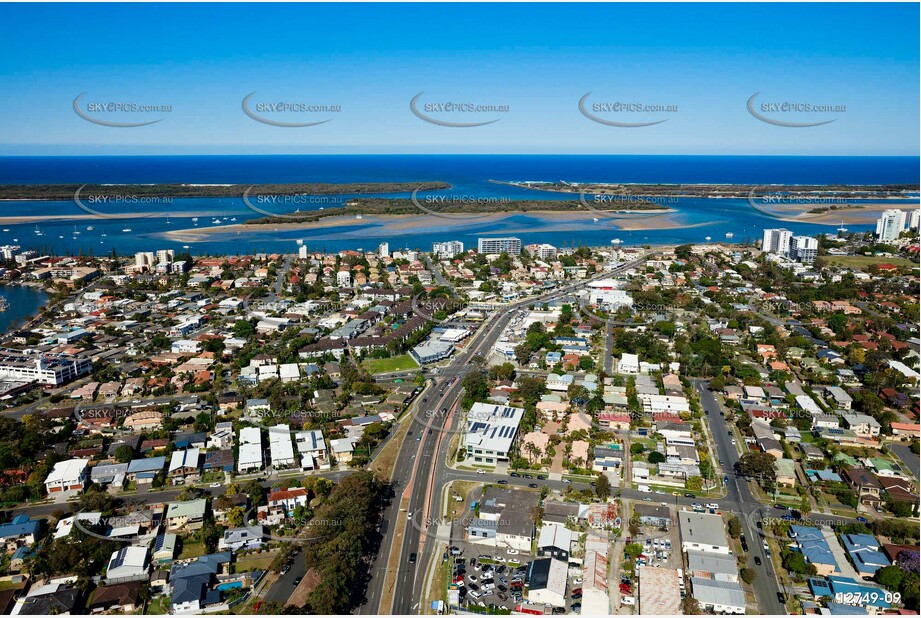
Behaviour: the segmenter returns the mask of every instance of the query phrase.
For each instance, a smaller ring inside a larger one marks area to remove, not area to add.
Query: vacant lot
[[[918,266],[918,264],[906,259],[893,257],[889,258],[870,256],[826,256],[821,258],[826,264],[849,268],[863,269],[875,264],[891,264],[897,267],[907,267]]]
[[[381,359],[367,359],[364,363],[370,373],[375,374],[392,372],[409,370],[418,368],[418,364],[407,354],[399,356]]]

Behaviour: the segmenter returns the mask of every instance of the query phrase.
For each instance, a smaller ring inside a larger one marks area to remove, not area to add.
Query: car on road
[[[516,549],[509,549],[508,551],[507,549],[507,554],[512,555],[518,555],[519,553],[520,552]]]
[[[283,575],[290,571],[291,565],[290,563],[285,563],[280,571],[280,574]]]
[[[690,492],[686,492],[684,495],[684,497],[691,498],[696,498],[696,496],[695,494]]]
[[[500,479],[497,484],[504,485],[508,484],[508,481],[505,479]]]
[[[297,587],[301,582],[303,578],[301,575],[293,580],[292,585],[293,587]]]
[[[407,514],[407,520],[412,520],[413,513],[411,512],[413,511],[408,511]]]
[[[755,556],[754,559],[756,566],[760,566],[762,563],[762,562],[760,558],[761,557]]]
[[[572,605],[571,605],[570,609],[573,613],[578,614],[581,612],[581,603],[576,603]]]
[[[523,477],[525,479],[533,479],[533,476],[529,474],[524,474]]]
[[[539,480],[545,480],[548,478],[544,475],[538,475],[537,478]]]
[[[409,563],[411,564],[415,564],[417,559],[417,553],[411,553],[409,557]]]
[[[786,602],[785,596],[783,593],[778,591],[777,594],[777,598],[780,603],[785,605],[785,600]]]
[[[709,503],[704,506],[708,509],[718,509],[720,508],[718,503]]]
[[[645,497],[644,496],[643,501],[650,502],[652,501],[652,498],[650,497]]]
[[[478,469],[476,473],[479,474],[485,475],[486,473],[486,471],[482,469]]]
[[[520,478],[521,475],[519,473],[513,472],[509,474],[511,477]]]
[[[776,504],[773,507],[779,510],[789,510],[789,507],[785,506],[787,505],[779,504],[780,503]]]
[[[538,484],[534,483],[530,483],[528,486],[530,487],[528,488],[537,488],[539,487]]]
[[[565,479],[562,479],[562,483],[567,484],[571,484],[571,481],[567,479],[563,478]]]
[[[732,430],[728,430],[728,432],[727,432],[729,436],[730,436],[734,435],[732,434]]]
[[[862,516],[858,516],[856,519],[858,522],[863,523],[868,523],[868,519]]]
[[[222,486],[222,484],[220,483],[213,483],[208,486],[211,488],[217,488]]]

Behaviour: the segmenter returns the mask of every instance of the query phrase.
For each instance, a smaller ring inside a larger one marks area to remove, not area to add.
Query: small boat
[[[64,238],[63,235],[59,235],[59,239],[63,239]]]
[[[706,235],[705,240],[709,242],[711,239],[711,237]]]
[[[188,249],[191,247],[188,245],[183,245],[182,248],[184,249]]]
[[[90,225],[91,226],[87,226],[86,229],[88,231],[92,231],[94,230],[94,226]]]
[[[120,231],[124,232],[129,233],[127,232],[132,232],[132,228],[124,228]]]
[[[735,236],[734,235],[732,232],[728,232],[730,233],[726,233],[725,236],[726,238],[731,239]]]
[[[199,219],[198,217],[194,217],[193,216],[192,221],[197,223]]]
[[[593,220],[595,222],[599,222],[599,218],[598,217],[594,217]]]
[[[364,217],[360,214],[357,214],[356,217],[356,219],[360,220]]]
[[[104,233],[100,235],[103,237],[107,237],[107,235],[108,234]]]
[[[234,217],[229,220],[233,222],[237,221],[236,217]]]
[[[168,226],[171,223],[168,216],[166,218],[166,222],[165,222]]]
[[[623,241],[620,239],[612,239],[611,242],[613,244],[621,244]]]
[[[227,218],[226,216],[222,218],[223,221],[227,221],[228,220],[228,216]]]
[[[2,232],[8,232],[10,231],[9,228],[3,228]]]

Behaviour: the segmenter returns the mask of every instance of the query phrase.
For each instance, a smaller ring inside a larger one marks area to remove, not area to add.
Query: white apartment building
[[[350,272],[345,270],[338,272],[336,276],[337,285],[341,288],[348,288],[352,287],[352,278]]]
[[[791,240],[790,249],[790,257],[804,264],[810,264],[814,262],[818,252],[818,240],[812,237],[806,236],[793,236]]]
[[[239,430],[238,473],[244,473],[262,469],[264,464],[261,431],[258,427],[244,427]]]
[[[270,451],[271,460],[273,469],[286,468],[294,466],[295,462],[294,451],[291,438],[290,426],[283,424],[278,424],[269,429]]]
[[[921,209],[915,209],[910,212],[908,222],[908,226],[910,230],[914,231],[918,231],[921,226]]]
[[[543,260],[551,260],[556,258],[557,254],[557,248],[549,244],[536,244],[528,245],[527,248],[528,252],[533,256]]]
[[[508,462],[509,454],[518,432],[518,427],[523,417],[525,410],[521,408],[515,408],[493,404],[475,403],[467,414],[463,444],[467,453],[466,460],[476,465],[494,466]]]
[[[478,238],[478,252],[485,255],[496,254],[500,254],[506,252],[511,255],[520,255],[522,248],[522,244],[521,240],[515,237],[503,237],[501,238]]]
[[[36,356],[25,355],[15,350],[0,350],[0,379],[18,382],[34,382],[48,386],[60,386],[92,372],[92,359],[78,356],[47,354]]]
[[[792,231],[782,228],[772,228],[768,229],[764,229],[761,250],[767,252],[787,257],[790,253],[790,245],[792,237]]]
[[[906,219],[906,212],[897,209],[884,210],[877,222],[876,233],[879,241],[889,241],[897,239],[901,233],[905,229]]]
[[[390,253],[389,243],[384,242],[379,245],[378,249],[378,253],[379,257],[389,257]]]
[[[448,259],[464,252],[464,243],[459,241],[434,242],[433,244],[432,253],[440,259]]]

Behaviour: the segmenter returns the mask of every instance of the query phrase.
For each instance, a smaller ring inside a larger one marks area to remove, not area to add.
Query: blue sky
[[[0,41],[0,154],[250,153],[542,153],[918,155],[919,151],[919,6],[915,4],[660,4],[307,4],[62,4],[0,5],[4,34]],[[273,101],[342,106],[340,113],[262,114],[287,123],[333,119],[315,127],[283,128],[255,122],[241,111],[241,99],[255,90],[253,103]],[[163,119],[146,127],[114,128],[83,121],[72,109],[73,99],[83,91],[85,103],[114,101],[172,106],[170,113],[94,114],[97,118],[121,122]],[[451,101],[508,106],[508,113],[428,114],[438,119],[459,122],[500,119],[487,126],[456,128],[427,123],[411,114],[409,102],[422,91],[421,103]],[[758,121],[746,109],[746,101],[759,91],[758,104],[782,101],[846,106],[846,112],[796,114],[766,111],[765,116],[794,123],[836,119],[823,127],[789,128]],[[590,91],[589,104],[621,101],[678,107],[668,113],[596,113],[599,117],[620,122],[668,121],[654,126],[626,128],[596,124],[579,113],[578,100]]]

